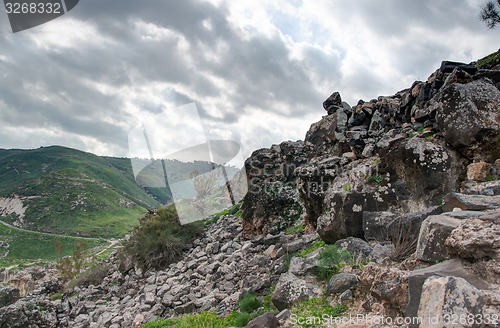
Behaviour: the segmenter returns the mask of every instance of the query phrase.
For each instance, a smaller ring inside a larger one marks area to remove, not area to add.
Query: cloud
[[[485,28],[477,18],[480,2],[472,0],[459,2],[449,0],[437,1],[385,0],[376,2],[365,0],[347,3],[339,0],[297,1],[276,0],[272,2],[261,0],[250,2],[220,0],[171,2],[156,0],[141,1],[125,0],[88,0],[77,5],[69,14],[33,29],[14,34],[9,32],[6,17],[0,16],[0,122],[4,128],[0,135],[2,148],[21,148],[60,144],[101,154],[123,156],[127,154],[127,133],[142,119],[195,101],[208,134],[222,138],[231,138],[241,143],[246,156],[255,149],[288,139],[302,139],[311,124],[325,114],[320,104],[334,91],[340,91],[343,99],[354,105],[360,98],[367,100],[382,95],[389,95],[410,86],[414,79],[424,80],[438,67],[441,60],[472,61],[496,50],[489,44],[496,44],[495,34]],[[164,131],[166,140],[177,137],[173,132]]]

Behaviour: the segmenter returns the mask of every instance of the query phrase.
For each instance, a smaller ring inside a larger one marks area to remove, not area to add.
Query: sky
[[[410,86],[416,80],[424,80],[439,67],[442,60],[471,62],[499,49],[500,30],[490,30],[478,19],[482,0],[362,0],[352,1],[330,0],[255,0],[251,1],[229,0],[196,1],[192,0],[82,0],[75,8],[55,20],[22,32],[12,33],[5,10],[0,12],[0,148],[37,148],[41,146],[60,145],[109,156],[133,156],[136,152],[129,143],[131,132],[147,125],[155,132],[148,136],[166,149],[180,149],[194,146],[207,139],[231,140],[239,143],[244,158],[256,149],[289,140],[302,140],[311,125],[326,114],[321,103],[335,91],[339,91],[343,100],[354,106],[360,98],[366,101],[381,95],[391,95]],[[182,110],[194,104],[198,115]]]

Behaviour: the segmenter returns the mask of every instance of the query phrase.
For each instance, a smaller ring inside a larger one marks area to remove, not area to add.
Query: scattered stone
[[[279,326],[279,322],[276,316],[269,312],[266,313],[254,319],[248,323],[245,327],[246,328],[278,328]]]
[[[354,257],[367,258],[373,249],[367,242],[359,238],[349,237],[345,239],[339,240],[334,244],[338,247],[350,253]]]
[[[358,283],[358,279],[356,275],[348,272],[343,272],[345,273],[340,273],[333,276],[329,281],[327,289],[329,293],[342,293],[347,290],[352,288],[356,288]]]
[[[298,278],[294,275],[290,273],[286,273],[281,275],[272,296],[272,301],[278,310],[282,310],[290,307],[297,302],[304,301],[321,294],[321,289],[318,287]]]

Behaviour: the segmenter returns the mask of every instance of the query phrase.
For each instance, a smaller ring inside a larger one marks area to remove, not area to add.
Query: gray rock
[[[286,244],[284,247],[285,250],[290,253],[295,252],[303,248],[305,244],[305,243],[302,239],[298,239]]]
[[[450,276],[463,278],[470,284],[479,289],[483,289],[489,287],[486,283],[478,278],[472,271],[464,267],[460,259],[453,259],[442,263],[439,263],[429,267],[411,272],[408,278],[408,294],[409,298],[405,313],[407,317],[417,317],[420,304],[420,300],[422,292],[422,287],[424,284],[425,280],[431,276],[445,277]]]
[[[383,117],[379,110],[375,111],[372,117],[371,122],[369,127],[369,131],[376,131],[381,130],[384,126],[385,121],[383,118]]]
[[[291,313],[289,309],[285,309],[276,315],[276,317],[278,320],[279,321],[284,321],[288,320],[289,317],[290,319]]]
[[[273,303],[279,311],[289,308],[294,304],[298,302],[307,300],[313,297],[319,296],[321,293],[321,289],[317,286],[311,284],[301,279],[290,273],[286,273],[281,275],[271,298]]]
[[[16,302],[20,297],[20,293],[18,288],[16,287],[9,286],[0,289],[0,307],[2,307],[7,306]]]
[[[317,261],[314,259],[295,257],[293,257],[290,261],[289,268],[288,272],[298,276],[303,276],[309,273],[314,273],[314,272],[318,267]]]
[[[500,111],[500,92],[495,85],[485,79],[484,79],[465,84],[450,83],[440,89],[438,93],[431,101],[428,107],[428,112],[435,112],[436,120],[443,135],[450,144],[465,155],[472,159],[489,161],[498,158],[499,150],[495,145],[500,129],[497,119]]]
[[[443,215],[459,219],[465,219],[476,218],[485,214],[485,212],[481,211],[454,211],[450,212],[446,212],[441,215]]]
[[[375,262],[380,263],[386,258],[391,256],[395,249],[394,245],[390,243],[386,243],[382,244],[378,243],[373,247],[373,251],[372,251],[369,256],[369,260]]]
[[[335,244],[336,246],[349,252],[352,256],[364,258],[368,257],[373,250],[373,248],[365,241],[359,238],[351,237],[347,237],[349,238],[338,240]]]
[[[339,301],[342,303],[346,303],[353,299],[353,294],[351,290],[349,289],[345,291],[339,296]]]
[[[454,208],[459,208],[463,210],[481,211],[499,208],[500,206],[500,195],[493,196],[475,195],[470,195],[455,193],[449,193],[444,197],[443,202],[443,211],[448,212],[453,211]]]
[[[442,215],[434,215],[428,217],[422,224],[417,244],[416,257],[421,260],[433,263],[441,261],[448,258],[448,253],[444,243],[453,230],[458,227],[461,221],[458,219]]]
[[[268,312],[250,321],[245,327],[246,328],[278,328],[279,326],[279,322],[277,318],[272,313]]]
[[[422,321],[419,328],[444,327],[458,327],[452,322],[450,322],[449,317],[456,315],[467,318],[471,317],[474,318],[482,317],[485,305],[485,301],[480,290],[468,283],[465,279],[451,276],[443,277],[433,277],[427,278],[423,286],[418,314]],[[472,327],[476,328],[483,327],[482,323],[477,320],[473,320],[464,324],[460,321],[460,327]]]
[[[496,181],[481,182],[477,182],[473,181],[464,183],[462,187],[462,192],[466,194],[470,194],[483,195],[489,196],[500,195],[500,180],[494,180]]]
[[[462,222],[462,224],[456,229],[452,231],[445,244],[448,249],[448,251],[451,255],[476,261],[481,260],[495,259],[500,260],[500,221],[489,221],[478,219],[470,219]]]
[[[333,276],[330,280],[327,288],[329,293],[341,293],[349,289],[356,287],[358,283],[358,279],[356,275],[348,272],[343,272],[345,273],[340,273]]]
[[[387,234],[387,228],[391,222],[395,220],[398,216],[397,214],[390,212],[363,212],[363,226],[364,236],[366,240],[384,240]]]

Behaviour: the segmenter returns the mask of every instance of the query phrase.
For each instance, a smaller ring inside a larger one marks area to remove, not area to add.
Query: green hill
[[[68,148],[55,146],[41,148],[34,150],[0,150],[0,197],[6,200],[16,197],[22,201],[23,215],[17,213],[3,214],[2,220],[28,230],[44,231],[63,234],[106,237],[120,237],[127,233],[147,209],[162,206],[153,196],[158,199],[169,200],[168,192],[165,188],[156,190],[157,195],[150,195],[135,181],[129,159],[96,156],[92,154]]]

